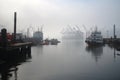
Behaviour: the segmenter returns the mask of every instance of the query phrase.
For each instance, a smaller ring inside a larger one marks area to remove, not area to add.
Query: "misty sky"
[[[1,24],[8,28],[8,31],[12,32],[13,30],[13,15],[16,10],[17,14],[17,31],[20,32],[25,32],[30,25],[34,28],[34,31],[43,24],[44,24],[43,28],[44,36],[47,37],[58,37],[60,33],[60,31],[64,28],[62,27],[67,27],[68,24],[72,26],[79,25],[79,26],[82,30],[82,25],[84,24],[88,29],[93,26],[97,25],[99,29],[105,30],[104,28],[106,27],[106,30],[109,29],[112,29],[113,24],[116,24],[116,28],[117,26],[120,30],[120,0],[0,0],[0,24]],[[1,30],[1,26],[0,28]],[[32,30],[31,31],[32,33]]]

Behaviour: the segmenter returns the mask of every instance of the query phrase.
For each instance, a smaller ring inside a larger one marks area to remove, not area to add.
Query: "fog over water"
[[[7,72],[12,74],[10,77],[9,74],[5,74],[8,76],[6,80],[120,80],[120,75],[119,77],[120,68],[119,70],[120,64],[120,55],[116,55],[119,54],[120,54],[120,51],[118,51],[111,47],[107,45],[103,46],[94,47],[90,47],[85,44],[84,41],[74,40],[63,40],[62,43],[57,44],[59,45],[51,45],[37,46],[33,46],[31,56],[32,54],[32,58],[27,60],[27,62],[24,62],[15,67],[17,68],[16,73],[15,71]]]
[[[3,51],[9,50],[9,48],[14,50],[13,47],[7,40],[6,36],[2,36],[1,40],[1,44],[3,47],[2,43],[5,42],[5,47],[7,44],[7,48],[1,47],[1,51],[2,57],[0,61],[0,80],[120,80],[120,48],[118,43],[117,45],[119,46],[106,45],[90,47],[85,43],[85,39],[82,39],[82,37],[77,37],[78,38],[76,39],[72,34],[73,39],[70,39],[70,37],[67,37],[67,39],[60,39],[62,35],[61,36],[62,29],[68,27],[68,25],[73,29],[73,33],[78,33],[78,36],[81,34],[79,30],[79,28],[82,32],[87,33],[87,31],[92,31],[97,25],[98,29],[102,32],[103,37],[109,37],[113,36],[113,26],[115,23],[116,29],[116,34],[120,39],[120,0],[0,0],[0,30],[3,28],[7,28],[7,31],[11,33],[13,32],[14,22],[14,12],[17,12],[17,32],[20,33],[26,34],[27,32],[27,28],[31,28],[30,29],[29,31],[31,36],[34,31],[41,30],[42,26],[44,39],[47,38],[59,38],[57,42],[61,41],[60,42],[60,43],[54,45],[48,45],[48,41],[44,43],[44,40],[41,45],[35,46],[23,47],[15,49],[15,52],[14,51],[9,53],[7,52],[11,57],[15,55],[18,50],[22,51],[18,53],[21,53],[25,52],[28,54],[24,56],[22,53],[22,55],[23,57],[19,60],[9,61],[5,61],[5,63],[2,59],[7,59],[10,57],[5,54],[2,54]],[[114,41],[119,43],[119,39],[113,39],[107,42],[113,43]],[[29,53],[25,50],[30,50],[30,48],[31,47],[31,56]],[[70,32],[68,30],[68,36]],[[51,44],[52,44],[52,40],[50,40]],[[53,39],[53,41],[56,40],[57,39]],[[34,41],[38,44],[36,40]],[[16,53],[12,55],[11,53],[12,53]],[[3,34],[6,31],[4,30]],[[78,28],[75,27],[78,26]],[[86,26],[86,31],[85,29]],[[16,55],[15,58],[16,60]],[[29,56],[30,58],[27,57]]]
[[[44,36],[47,37],[61,37],[60,34],[61,30],[68,25],[68,24],[72,26],[77,25],[84,31],[82,28],[83,23],[88,29],[97,25],[99,29],[104,31],[105,34],[107,30],[112,29],[113,23],[114,25],[115,23],[118,29],[120,26],[120,22],[119,24],[120,18],[120,8],[119,3],[120,5],[120,0],[0,0],[0,24],[4,25],[7,29],[8,27],[8,31],[12,32],[13,30],[13,13],[16,12],[17,12],[17,31],[20,32],[26,32],[28,27],[31,26],[36,30],[43,24],[44,24],[43,28]],[[111,33],[112,30],[109,32]]]

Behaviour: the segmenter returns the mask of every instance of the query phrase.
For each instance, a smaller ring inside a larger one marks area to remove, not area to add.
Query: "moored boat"
[[[91,35],[86,38],[85,42],[89,45],[102,45],[103,43],[103,38],[100,31],[97,30],[97,27],[96,30],[91,33]]]
[[[61,42],[56,39],[51,39],[50,41],[51,45],[56,45]]]

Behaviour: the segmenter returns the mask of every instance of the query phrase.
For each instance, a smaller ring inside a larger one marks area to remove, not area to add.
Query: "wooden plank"
[[[8,50],[12,50],[13,49],[22,47],[27,46],[31,46],[32,44],[32,42],[28,42],[24,43],[18,43],[12,44],[7,47],[0,47],[0,50],[4,50],[2,49]]]
[[[24,43],[19,43],[11,44],[10,47],[17,47],[30,45],[33,43],[31,42],[28,42]]]

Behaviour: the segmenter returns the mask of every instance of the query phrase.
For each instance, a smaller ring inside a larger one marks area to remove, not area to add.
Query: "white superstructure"
[[[103,42],[103,38],[100,31],[97,31],[97,28],[96,30],[92,32],[90,36],[87,37],[85,42],[89,44],[102,44]]]

